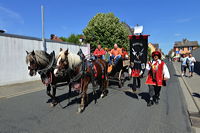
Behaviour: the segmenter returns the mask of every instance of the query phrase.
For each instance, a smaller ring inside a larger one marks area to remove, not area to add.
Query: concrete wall
[[[195,66],[194,70],[199,76],[200,74],[200,48],[196,48],[198,49],[193,50],[192,55],[195,57],[196,61],[195,65],[194,68]]]
[[[194,50],[193,49],[192,54],[199,63],[200,61],[200,48],[198,48]]]
[[[37,76],[31,77],[29,76],[27,66],[25,61],[26,53],[26,49],[27,51],[38,50],[42,50],[43,48],[42,42],[41,39],[37,38],[22,36],[7,34],[0,34],[0,86],[9,84],[18,83],[40,79],[38,73]],[[75,53],[77,53],[80,48],[83,50],[84,54],[90,54],[90,47],[89,45],[85,46],[82,46],[65,43],[52,41],[51,40],[47,40],[47,52],[49,53],[53,51],[53,49],[57,55],[58,53],[60,48],[66,49],[68,48],[70,52]]]

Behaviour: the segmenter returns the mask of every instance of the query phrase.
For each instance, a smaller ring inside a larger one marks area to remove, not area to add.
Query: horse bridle
[[[31,55],[32,60],[28,62],[30,62],[30,65],[28,66],[28,70],[33,70],[37,71],[38,68],[37,63],[35,56],[36,55]]]

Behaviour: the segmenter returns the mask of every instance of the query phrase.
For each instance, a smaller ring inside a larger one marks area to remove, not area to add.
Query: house
[[[148,43],[148,48],[150,49],[151,53],[157,50],[159,50],[159,44]]]
[[[150,57],[151,55],[151,53],[155,51],[160,51],[162,55],[162,59],[166,58],[165,57],[164,53],[162,51],[159,47],[159,44],[155,43],[156,44],[151,43],[148,43],[148,47],[150,51],[150,53],[148,53]]]
[[[198,41],[190,41],[186,39],[181,40],[183,41],[176,41],[174,44],[174,49],[175,57],[177,57],[177,58],[184,54],[191,53],[194,49],[198,48]]]
[[[50,39],[55,41],[62,42],[63,42],[63,40],[56,36],[57,35],[51,34]]]

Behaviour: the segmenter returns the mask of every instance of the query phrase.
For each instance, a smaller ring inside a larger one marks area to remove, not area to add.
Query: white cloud
[[[176,22],[179,23],[184,23],[189,22],[193,19],[191,18],[184,18],[180,19],[177,19]]]
[[[16,24],[16,23],[20,24],[24,24],[24,20],[19,13],[13,11],[7,8],[0,6],[0,29],[1,27],[5,28],[9,27],[10,24]]]
[[[174,36],[178,37],[182,35],[183,34],[177,33],[175,33]]]
[[[61,26],[62,31],[63,30],[67,30],[68,28],[65,26]]]

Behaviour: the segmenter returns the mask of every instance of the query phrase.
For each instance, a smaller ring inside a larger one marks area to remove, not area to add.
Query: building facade
[[[194,49],[198,48],[198,41],[190,41],[186,39],[181,40],[183,41],[176,41],[174,44],[174,49],[175,57],[180,57],[181,55],[191,53]]]
[[[159,50],[159,44],[154,44],[150,42],[149,44],[148,42],[148,48],[150,49],[151,53],[157,50]]]

